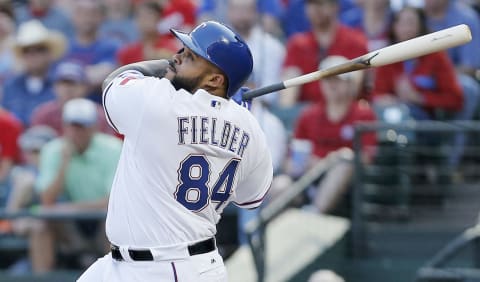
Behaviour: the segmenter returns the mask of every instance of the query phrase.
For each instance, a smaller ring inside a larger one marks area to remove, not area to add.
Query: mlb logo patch
[[[212,100],[211,103],[211,107],[212,107],[216,109],[220,109],[221,107],[221,102],[216,100]]]

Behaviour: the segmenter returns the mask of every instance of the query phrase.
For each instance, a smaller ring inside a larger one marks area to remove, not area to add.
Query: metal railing
[[[404,150],[405,140],[402,134],[416,132],[432,133],[437,132],[450,134],[472,132],[480,133],[480,122],[468,121],[452,121],[448,122],[438,121],[408,121],[396,125],[380,122],[360,123],[354,126],[354,139],[353,146],[355,171],[351,196],[352,204],[351,217],[350,250],[353,257],[363,257],[367,251],[366,241],[368,236],[366,224],[362,209],[365,209],[364,192],[369,186],[364,182],[365,178],[364,172],[366,168],[361,156],[363,148],[361,141],[362,135],[371,132],[378,134],[382,132],[388,135],[390,130],[396,132],[396,137],[398,142],[400,146],[399,150]],[[258,217],[247,224],[246,229],[249,245],[253,254],[255,267],[257,271],[258,281],[264,281],[266,276],[265,240],[269,239],[265,237],[265,232],[268,225],[274,218],[280,214],[302,193],[315,181],[323,175],[341,156],[332,154],[332,157],[322,160],[300,178],[284,193],[274,199],[261,210]],[[395,168],[405,174],[413,174],[418,173],[419,169],[413,165],[401,165]],[[438,150],[427,147],[416,146],[408,149],[411,154],[421,153],[433,153]],[[407,186],[412,184],[400,181],[399,186]],[[385,173],[382,168],[377,167],[380,173]],[[448,173],[448,168],[439,172]],[[370,168],[375,170],[375,163]],[[465,150],[469,151],[467,146]]]
[[[446,141],[447,146],[431,147],[427,145],[410,144],[405,136],[411,134],[425,134],[430,135],[439,134],[439,138],[448,135],[452,137],[458,134],[480,134],[480,122],[476,121],[407,121],[400,124],[394,124],[379,122],[360,123],[355,125],[353,147],[355,155],[354,163],[355,167],[354,181],[352,193],[352,198],[350,250],[353,257],[364,257],[368,252],[368,232],[366,210],[373,207],[368,205],[367,192],[379,188],[389,188],[384,190],[393,194],[399,190],[403,191],[403,196],[408,197],[414,192],[422,191],[421,184],[413,183],[411,179],[427,170],[425,166],[412,161],[412,157],[423,153],[427,159],[431,157],[431,162],[435,165],[436,158],[440,159],[452,151],[452,140]],[[400,159],[398,164],[389,168],[376,164],[365,164],[361,158],[362,147],[362,135],[373,132],[378,136],[381,132],[385,138],[382,142],[389,143],[391,148]],[[377,184],[369,183],[367,179],[370,173],[383,174],[394,173],[398,177],[393,184]],[[425,194],[431,196],[435,193],[443,193],[448,185],[440,181],[430,186],[430,190],[423,189]],[[452,168],[449,164],[439,162],[434,172],[441,176],[450,176]],[[469,147],[466,143],[463,155],[470,155],[474,153],[480,159],[479,151],[477,146]],[[399,203],[392,208],[397,213],[404,214],[407,207]]]
[[[480,226],[478,224],[467,229],[459,235],[438,252],[418,270],[416,279],[418,282],[449,281],[472,281],[470,280],[480,281]],[[456,255],[469,246],[469,245],[473,245],[474,252],[473,255],[474,268],[460,267],[446,267],[445,264]]]
[[[333,165],[345,158],[347,159],[351,159],[351,151],[342,151],[331,154],[317,163],[309,170],[304,174],[286,190],[281,194],[275,198],[260,211],[258,216],[247,224],[245,230],[250,248],[253,254],[254,262],[257,273],[258,281],[261,282],[265,280],[266,272],[265,239],[266,241],[265,232],[268,224],[279,215],[300,195],[318,179]]]

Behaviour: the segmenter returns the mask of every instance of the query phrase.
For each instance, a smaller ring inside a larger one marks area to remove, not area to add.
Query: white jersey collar
[[[198,89],[193,95],[194,98],[197,99],[213,99],[222,100],[226,102],[228,102],[228,99],[222,97],[216,96],[210,93],[203,89]]]

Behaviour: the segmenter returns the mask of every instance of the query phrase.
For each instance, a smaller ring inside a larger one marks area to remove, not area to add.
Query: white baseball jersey
[[[198,90],[194,95],[184,90],[177,91],[168,80],[145,76],[135,71],[126,71],[115,78],[105,90],[103,99],[106,115],[112,127],[125,136],[123,148],[111,191],[106,224],[107,236],[113,244],[137,247],[147,247],[166,246],[197,241],[214,236],[221,212],[230,201],[243,208],[254,208],[260,205],[270,186],[273,172],[271,159],[264,135],[257,122],[250,112],[233,101],[214,96],[203,90]]]

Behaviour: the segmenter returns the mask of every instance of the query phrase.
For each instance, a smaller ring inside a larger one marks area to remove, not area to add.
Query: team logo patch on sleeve
[[[145,76],[141,73],[137,71],[130,70],[122,73],[118,76],[121,80],[120,79],[119,85],[124,86],[134,83],[134,82],[144,78]]]
[[[121,82],[120,81],[119,85],[126,85],[130,82],[138,79],[139,78],[131,77],[127,77],[123,78]]]

